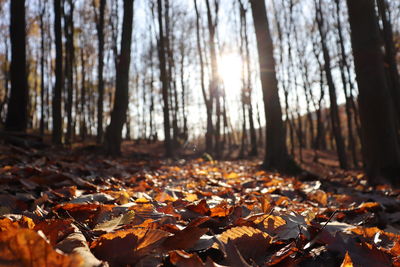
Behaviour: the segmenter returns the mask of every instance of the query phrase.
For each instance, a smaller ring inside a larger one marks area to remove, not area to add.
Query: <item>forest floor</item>
[[[387,186],[369,187],[363,174],[356,171],[339,171],[329,156],[321,157],[328,167],[319,167],[324,176],[318,179],[306,175],[295,177],[259,170],[259,160],[214,161],[192,153],[181,159],[171,160],[161,159],[161,147],[135,146],[130,142],[123,147],[124,157],[112,158],[103,156],[96,146],[75,145],[72,149],[36,149],[0,144],[0,266],[239,266],[400,266],[400,191]]]

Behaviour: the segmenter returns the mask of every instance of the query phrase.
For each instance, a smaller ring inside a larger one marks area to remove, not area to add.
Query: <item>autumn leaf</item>
[[[350,256],[348,252],[346,252],[345,257],[340,267],[353,267],[353,263]]]
[[[136,229],[124,230],[113,233],[109,233],[101,236],[96,240],[92,244],[90,247],[96,257],[100,259],[108,261],[112,266],[116,266],[130,264],[134,264],[160,245],[167,237],[171,235],[170,233],[160,230],[137,228]]]
[[[0,236],[0,261],[3,266],[30,266],[34,267],[51,266],[80,266],[83,262],[81,258],[77,256],[68,256],[56,251],[43,237],[43,233],[42,235],[30,229],[19,229],[7,232],[3,232]]]
[[[122,226],[128,224],[134,220],[135,216],[135,212],[133,211],[128,211],[128,212],[124,214],[110,220],[97,224],[93,230],[96,231],[111,232],[116,230]]]
[[[205,265],[197,254],[191,254],[181,250],[174,250],[176,251],[171,251],[169,254],[169,258],[171,263],[178,267],[204,267]]]
[[[46,220],[39,223],[35,225],[34,230],[38,231],[42,231],[49,240],[52,245],[54,246],[68,235],[74,231],[73,227],[71,225],[73,221],[72,219],[62,219],[64,220],[57,219],[53,219],[51,220]]]
[[[239,255],[244,258],[248,262],[250,262],[250,259],[260,262],[264,259],[265,254],[269,247],[271,243],[271,237],[266,233],[258,229],[252,227],[244,226],[232,228],[224,232],[217,237],[219,241],[212,246],[214,247],[222,249],[220,244],[229,249],[233,253],[235,258],[239,257]],[[237,251],[240,254],[236,255]]]
[[[174,236],[169,237],[163,242],[162,247],[167,250],[186,250],[192,248],[195,244],[200,238],[203,235],[208,232],[209,229],[205,228],[201,228],[194,226],[189,226],[178,232],[173,235]]]
[[[304,217],[303,216],[299,214],[294,212],[289,213],[281,216],[284,221],[286,221],[286,224],[279,226],[275,231],[277,235],[279,238],[284,240],[293,239],[297,238],[300,234],[304,234],[305,236],[309,238],[309,232],[308,234],[307,224]]]

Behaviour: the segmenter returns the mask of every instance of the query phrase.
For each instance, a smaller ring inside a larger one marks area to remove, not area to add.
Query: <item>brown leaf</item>
[[[287,245],[272,255],[272,256],[268,261],[266,265],[271,266],[280,264],[282,266],[297,266],[296,262],[294,258],[299,250],[296,246],[295,242],[292,242]]]
[[[111,212],[115,205],[110,205],[88,204],[75,204],[69,203],[67,204],[58,205],[53,209],[63,217],[68,218],[70,216],[77,221],[85,223],[89,223],[93,225],[97,224],[97,220],[102,218],[106,214]]]
[[[191,254],[181,250],[177,250],[169,252],[170,262],[178,267],[204,267],[205,265],[197,254]]]
[[[163,248],[167,250],[186,250],[192,248],[195,244],[200,238],[203,235],[208,232],[209,229],[205,228],[201,228],[194,226],[190,226],[183,229],[183,230],[176,233],[172,236],[167,238],[163,243]]]
[[[376,267],[385,266],[390,266],[391,261],[388,256],[382,251],[377,248],[373,245],[364,242],[360,243],[356,243],[354,239],[348,236],[345,236],[340,233],[337,233],[334,239],[327,246],[328,250],[334,251],[340,253],[344,257],[345,253],[348,252],[352,260],[355,265],[366,266],[370,266],[372,261]]]
[[[33,267],[52,266],[80,266],[82,263],[82,259],[76,256],[68,256],[60,253],[53,249],[53,248],[43,237],[33,230],[27,229],[19,229],[7,232],[3,232],[0,236],[0,261],[3,266],[29,266]]]
[[[37,231],[42,231],[49,240],[52,245],[54,246],[60,241],[70,234],[74,231],[73,227],[71,225],[73,221],[72,219],[63,219],[65,220],[58,219],[55,219],[51,220],[46,220],[39,223],[35,225],[34,230]]]
[[[294,239],[298,237],[300,233],[301,233],[309,237],[309,234],[307,228],[307,224],[305,220],[305,217],[293,211],[280,217],[287,222],[283,225],[278,227],[275,231],[280,239],[286,240],[290,239]]]
[[[218,240],[225,246],[230,249],[232,253],[236,253],[233,248],[236,248],[241,256],[248,262],[250,262],[250,259],[257,262],[263,261],[267,251],[271,243],[271,237],[266,233],[258,229],[252,227],[244,226],[232,228],[224,232],[218,236]],[[217,243],[212,247],[223,249]]]
[[[135,229],[120,231],[103,235],[93,242],[91,246],[91,249],[97,258],[108,261],[111,265],[115,266],[131,264],[135,264],[139,260],[145,256],[162,243],[170,234],[170,233],[160,230],[137,228]]]
[[[204,215],[209,216],[211,213],[211,211],[205,199],[202,199],[198,204],[194,205],[190,205],[185,208],[188,210],[197,213],[201,215]]]

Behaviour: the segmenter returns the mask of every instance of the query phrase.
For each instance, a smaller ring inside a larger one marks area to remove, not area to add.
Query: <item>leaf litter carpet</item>
[[[369,188],[362,174],[344,172],[320,181],[286,177],[278,173],[261,171],[257,166],[260,162],[244,161],[208,161],[201,159],[171,161],[131,158],[110,159],[97,154],[83,151],[48,151],[26,150],[9,146],[2,146],[0,160],[0,266],[235,266],[400,266],[400,203],[399,192],[388,187]]]

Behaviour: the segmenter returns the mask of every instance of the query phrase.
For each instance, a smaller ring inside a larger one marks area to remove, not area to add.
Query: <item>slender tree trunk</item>
[[[6,39],[4,39],[5,59],[4,63],[3,64],[2,69],[4,77],[4,98],[0,104],[0,121],[3,122],[4,122],[3,115],[3,111],[5,106],[8,101],[9,85],[10,74],[8,56],[8,49],[9,51],[8,44],[8,40]]]
[[[328,48],[326,42],[326,33],[324,32],[323,25],[324,25],[323,16],[321,8],[321,0],[317,3],[317,0],[315,0],[316,8],[316,17],[318,29],[320,36],[323,55],[324,61],[324,68],[328,86],[329,91],[330,103],[330,108],[332,128],[333,133],[335,140],[336,148],[339,160],[340,166],[343,170],[348,168],[347,158],[345,149],[344,142],[341,130],[341,126],[338,107],[337,102],[336,90],[331,70],[331,61]]]
[[[283,51],[283,36],[281,24],[278,17],[278,14],[274,0],[272,3],[273,7],[276,25],[278,36],[280,52],[279,57],[280,66],[283,66],[280,70],[282,83],[282,88],[284,92],[285,114],[286,118],[284,123],[285,141],[287,136],[287,129],[289,129],[290,149],[290,153],[293,158],[295,157],[295,151],[294,128],[294,121],[289,110],[289,92],[286,83],[285,75],[283,65],[284,60]]]
[[[210,94],[208,98],[207,96],[205,84],[205,76],[204,65],[203,54],[201,45],[200,32],[200,16],[197,4],[197,0],[194,0],[194,4],[196,13],[196,32],[197,50],[199,58],[200,72],[201,88],[204,101],[206,106],[207,120],[206,143],[206,152],[211,154],[213,146],[213,138],[212,140],[214,130],[213,129],[212,112],[213,114],[213,99],[211,90],[210,86]]]
[[[243,100],[244,99],[243,92],[242,94],[242,117],[243,115],[242,122],[242,127],[241,144],[239,154],[239,158],[244,158],[247,146],[247,132],[246,113],[246,106]]]
[[[255,28],[257,43],[259,58],[260,76],[263,90],[265,113],[267,125],[266,144],[266,152],[263,167],[270,169],[275,169],[287,171],[294,165],[287,152],[282,115],[278,91],[278,87],[275,70],[275,61],[273,55],[273,45],[270,33],[266,11],[266,9],[264,1],[250,0]]]
[[[100,0],[99,10],[98,13],[95,9],[96,19],[96,25],[98,41],[98,67],[97,71],[98,79],[98,92],[97,113],[97,142],[98,144],[102,143],[103,139],[103,120],[104,86],[103,72],[104,66],[104,20],[105,12],[106,0]],[[95,3],[94,6],[96,8]]]
[[[254,120],[253,108],[252,99],[252,91],[251,72],[251,68],[249,42],[248,36],[247,17],[247,11],[241,1],[239,0],[241,18],[241,22],[243,34],[244,48],[245,56],[244,60],[246,67],[247,83],[246,88],[247,86],[247,106],[248,110],[247,112],[249,121],[250,133],[250,139],[251,145],[250,156],[257,156],[258,154],[257,138],[255,129]]]
[[[154,72],[153,53],[153,41],[151,37],[150,42],[150,51],[149,55],[150,59],[150,85],[149,83],[150,89],[150,96],[149,117],[150,130],[149,137],[149,143],[155,139],[154,121],[153,116],[154,118]]]
[[[5,125],[6,130],[17,131],[26,131],[28,120],[28,98],[29,92],[27,83],[26,66],[26,49],[25,44],[26,40],[25,27],[25,0],[21,0],[19,1],[11,1],[10,6],[10,20],[11,56],[11,64],[10,68],[11,82],[11,90],[8,105],[8,110]]]
[[[318,64],[319,76],[319,81],[320,93],[318,101],[318,108],[316,109],[317,119],[317,133],[315,141],[315,144],[316,150],[326,150],[327,148],[326,142],[325,129],[322,116],[323,108],[322,103],[324,99],[325,95],[324,76],[324,72],[322,63],[319,57],[319,53],[320,54],[317,50],[316,46],[317,44],[313,42],[313,53]],[[315,153],[315,157],[314,159],[316,162],[317,158],[317,153]]]
[[[389,179],[393,184],[399,184],[400,162],[400,150],[393,104],[391,100],[391,94],[386,81],[384,66],[384,61],[380,46],[380,38],[374,0],[347,0],[353,52],[359,92],[359,109],[362,128],[362,149],[365,167],[371,183],[377,183],[384,182],[385,179]]]
[[[220,148],[220,124],[221,122],[220,117],[221,113],[220,104],[220,98],[219,89],[218,74],[217,55],[215,43],[216,27],[217,26],[216,22],[216,18],[213,19],[210,2],[206,0],[207,14],[207,18],[209,34],[209,46],[210,50],[211,70],[210,94],[210,98],[215,99],[216,116],[216,120],[215,127],[213,130],[214,138],[214,153],[217,158],[219,158]],[[216,16],[218,16],[218,4],[216,7]],[[212,100],[210,104],[214,104]],[[214,2],[217,4],[217,1]]]
[[[80,127],[80,131],[82,142],[86,139],[87,132],[86,119],[86,108],[85,110],[86,102],[86,65],[85,54],[82,46],[81,48],[80,53],[81,59],[81,104],[80,110],[81,116]]]
[[[396,109],[396,119],[400,122],[400,81],[398,67],[398,63],[396,59],[396,53],[391,22],[390,19],[390,15],[386,0],[377,0],[378,9],[381,19],[383,27],[383,36],[385,47],[385,62],[388,67],[388,84],[395,109]]]
[[[61,0],[54,0],[54,30],[56,50],[56,61],[55,72],[56,80],[54,88],[53,97],[53,131],[52,138],[54,144],[58,145],[62,143],[62,128],[61,105],[61,95],[63,88],[63,49],[61,27]]]
[[[347,65],[347,61],[343,35],[342,33],[342,29],[340,17],[340,4],[339,0],[335,0],[336,4],[337,20],[337,25],[339,41],[340,51],[340,61],[339,59],[340,70],[343,87],[344,92],[346,100],[345,104],[345,108],[346,112],[349,143],[349,150],[351,151],[354,167],[358,166],[356,150],[355,141],[353,131],[353,117],[351,109],[351,102],[350,98],[352,98],[351,91],[350,93],[347,86],[347,82],[345,71],[345,66]],[[350,80],[351,77],[347,77]]]
[[[68,10],[68,14],[64,11],[64,29],[66,41],[65,69],[65,73],[67,92],[66,106],[67,120],[67,132],[65,138],[66,144],[70,144],[72,139],[72,121],[73,93],[73,73],[74,51],[74,26],[73,22],[74,4],[72,0],[68,0],[68,1],[64,2],[64,9],[65,11],[65,4],[68,2],[69,9]]]
[[[257,118],[258,130],[258,145],[261,146],[263,145],[263,139],[264,141],[263,134],[263,129],[261,121],[260,109],[258,103],[256,103]]]
[[[306,56],[306,43],[301,47],[298,39],[296,23],[295,25],[292,13],[291,15],[291,23],[293,27],[296,48],[299,60],[300,69],[302,74],[303,85],[305,98],[306,102],[306,112],[307,110],[306,119],[306,123],[308,123],[309,135],[309,139],[305,138],[305,142],[307,145],[307,140],[309,140],[310,147],[314,149],[314,142],[315,138],[314,133],[314,125],[312,117],[312,112],[310,106],[311,102],[316,110],[316,104],[314,99],[312,95],[312,86],[309,80],[309,67]],[[305,127],[305,135],[307,132],[307,127]]]
[[[163,104],[164,124],[165,152],[167,157],[171,157],[173,153],[172,150],[170,124],[169,95],[168,97],[169,91],[169,86],[167,76],[167,68],[166,59],[165,42],[163,20],[162,0],[157,0],[158,5],[158,12],[159,34],[159,39],[158,48],[160,68],[160,79],[162,83],[162,90]]]
[[[121,43],[121,52],[119,56],[118,64],[116,70],[116,89],[113,109],[111,115],[111,120],[106,132],[106,152],[111,155],[118,155],[121,153],[122,133],[124,123],[125,125],[128,106],[128,102],[129,96],[128,92],[129,86],[129,75],[131,56],[132,26],[133,20],[133,6],[134,0],[124,0],[124,9]]]
[[[181,85],[181,94],[182,110],[183,130],[182,135],[183,139],[186,143],[188,136],[187,115],[186,108],[186,97],[187,91],[186,93],[185,74],[185,62],[186,54],[185,56],[186,51],[184,41],[184,36],[182,36],[182,38],[180,46],[181,57],[180,62],[180,75],[181,81],[180,79]]]
[[[45,51],[45,38],[44,17],[46,8],[45,3],[39,3],[41,4],[40,9],[40,13],[39,17],[40,27],[41,38],[40,43],[41,54],[40,59],[40,78],[41,82],[40,95],[40,104],[41,102],[40,111],[40,135],[42,136],[44,135],[45,113],[45,88],[44,77],[45,59],[44,55]]]

